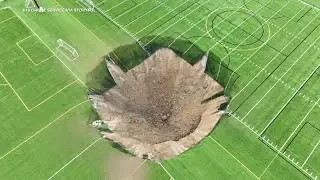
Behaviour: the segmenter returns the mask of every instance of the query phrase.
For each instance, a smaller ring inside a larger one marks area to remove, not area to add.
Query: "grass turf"
[[[9,60],[0,63],[0,70],[13,87],[0,87],[3,95],[1,99],[1,110],[4,115],[0,124],[4,130],[0,140],[2,154],[6,153],[73,106],[85,100],[86,96],[84,89],[76,78],[90,85],[90,80],[100,73],[88,76],[100,66],[102,56],[119,47],[136,42],[131,36],[135,35],[140,39],[143,45],[161,41],[162,37],[171,37],[164,42],[166,46],[172,43],[172,47],[182,53],[191,54],[195,51],[174,38],[193,42],[203,51],[211,49],[215,56],[212,66],[207,72],[216,78],[226,86],[231,75],[227,68],[221,70],[217,69],[219,60],[230,69],[237,72],[232,75],[237,77],[234,85],[228,88],[228,94],[233,98],[230,107],[236,117],[243,118],[243,123],[232,117],[225,117],[212,134],[214,141],[208,138],[197,147],[177,158],[163,162],[164,166],[175,179],[210,179],[217,176],[221,179],[233,178],[244,179],[254,179],[261,176],[261,179],[283,178],[300,179],[310,177],[307,173],[302,172],[305,168],[296,167],[287,156],[276,155],[275,150],[268,142],[281,147],[292,132],[298,135],[288,149],[293,148],[304,149],[308,144],[308,150],[312,149],[316,143],[309,144],[303,137],[303,128],[298,125],[319,96],[317,93],[319,76],[313,75],[269,127],[268,124],[295,92],[295,91],[318,65],[317,50],[318,43],[308,49],[319,35],[319,18],[311,20],[317,15],[318,11],[295,1],[289,3],[276,1],[247,1],[233,0],[228,2],[222,1],[176,1],[168,0],[163,3],[156,1],[128,1],[118,6],[119,1],[105,2],[99,7],[110,19],[127,28],[131,35],[127,34],[99,13],[76,13],[42,14],[22,13],[23,2],[14,1],[9,4],[52,50],[57,46],[56,39],[61,38],[76,46],[81,57],[73,62],[58,56],[36,67],[30,62],[25,54],[14,44],[20,40],[33,34],[18,18],[14,18],[1,27],[4,33],[11,36],[1,36],[0,40],[13,46],[1,46],[1,56]],[[36,179],[47,178],[94,141],[97,137],[86,128],[86,120],[93,118],[87,104],[71,110],[72,115],[64,117],[10,154],[0,160],[1,165],[6,166],[0,175],[4,179],[27,176]],[[106,177],[105,170],[97,167],[107,158],[104,151],[114,151],[107,142],[100,141],[55,176],[58,179],[93,177],[99,179]],[[53,55],[36,36],[31,36],[30,42],[22,44],[37,63],[44,57]],[[136,51],[122,55],[123,50],[117,51],[124,68],[133,66],[138,63],[130,60],[143,52],[135,45]],[[146,164],[149,168],[148,179],[171,179],[157,164]],[[313,174],[311,178],[319,175],[318,163],[319,147],[312,155],[306,165]],[[304,121],[318,127],[319,105],[315,106]],[[43,5],[53,7],[80,7],[75,1],[53,1]],[[73,82],[78,81],[39,106],[37,105],[54,93]],[[256,134],[267,128],[264,134],[270,141],[265,142],[258,138]],[[1,10],[3,21],[13,15],[11,11]],[[27,111],[12,89],[14,89],[28,108],[37,107],[31,111]],[[228,16],[241,6],[241,15]],[[40,46],[41,52],[33,52],[32,45]],[[59,150],[59,147],[67,147],[72,144],[72,148]],[[255,19],[249,15],[253,12],[257,14]],[[238,45],[247,38],[246,45]],[[60,59],[71,70],[61,64]],[[103,80],[110,80],[107,74]],[[297,126],[302,131],[294,131]],[[212,11],[216,12],[205,19]],[[258,28],[256,34],[249,36]],[[73,76],[70,70],[75,73],[77,77]],[[241,25],[246,18],[250,19]],[[38,168],[42,173],[33,170]],[[227,40],[222,38],[228,34]],[[88,162],[96,162],[89,166]],[[264,24],[259,27],[258,22]],[[68,133],[70,129],[76,131]],[[238,26],[235,32],[231,31]],[[261,99],[267,93],[266,97]]]

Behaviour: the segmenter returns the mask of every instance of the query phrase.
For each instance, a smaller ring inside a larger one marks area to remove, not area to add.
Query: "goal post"
[[[76,49],[67,43],[63,40],[62,39],[58,39],[57,41],[58,45],[57,50],[59,52],[63,55],[69,59],[73,61],[74,60],[79,57],[79,55]]]
[[[25,8],[40,8],[37,2],[35,1],[37,0],[25,0]]]

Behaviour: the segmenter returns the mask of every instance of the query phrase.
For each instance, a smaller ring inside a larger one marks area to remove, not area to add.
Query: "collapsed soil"
[[[227,98],[222,96],[205,103],[201,102],[224,90],[220,85],[209,76],[204,73],[207,60],[206,55],[199,62],[192,66],[169,49],[161,49],[134,68],[125,73],[117,66],[111,62],[107,62],[109,70],[117,85],[102,95],[91,95],[90,98],[102,121],[107,124],[112,133],[106,132],[101,132],[105,138],[111,139],[124,145],[124,147],[133,151],[141,157],[149,153],[148,158],[152,158],[157,159],[165,157],[171,157],[184,151],[197,143],[211,131],[221,116],[219,109],[220,105],[226,102]],[[173,141],[178,144],[172,144]]]

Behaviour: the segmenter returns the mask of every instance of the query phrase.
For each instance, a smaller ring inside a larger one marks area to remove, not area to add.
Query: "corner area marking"
[[[253,176],[260,180],[260,178],[255,174],[246,166],[232,154],[224,147],[214,139],[210,136],[207,136],[218,145],[232,157],[239,163],[249,172],[253,175],[255,175]]]

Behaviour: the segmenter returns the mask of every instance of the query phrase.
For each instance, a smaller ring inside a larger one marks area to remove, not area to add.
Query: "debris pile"
[[[129,151],[141,158],[145,158],[154,160],[167,159],[174,157],[189,149],[198,143],[211,132],[222,115],[222,112],[218,109],[222,104],[228,102],[225,96],[210,98],[223,91],[223,87],[205,73],[207,59],[206,55],[198,62],[192,66],[169,49],[164,48],[157,51],[143,62],[139,65],[125,73],[111,61],[107,61],[108,68],[117,85],[102,95],[90,95],[89,98],[101,119],[91,124],[95,127],[98,128],[103,137],[119,143]],[[107,126],[108,130],[100,127]]]

